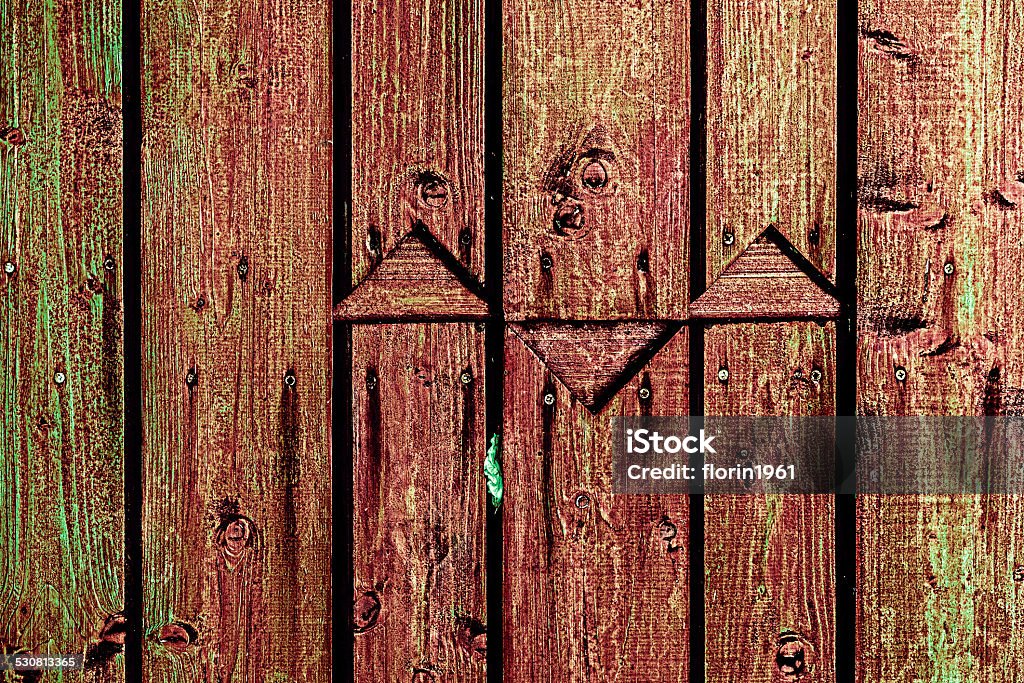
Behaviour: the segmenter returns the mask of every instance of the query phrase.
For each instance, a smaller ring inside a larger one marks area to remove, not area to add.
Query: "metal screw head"
[[[294,387],[296,384],[296,379],[295,375],[290,372],[285,375],[284,381],[285,385],[289,387]]]
[[[1013,573],[1013,577],[1014,581],[1020,582],[1024,581],[1024,565],[1019,565],[1015,567]]]
[[[723,233],[722,241],[725,246],[730,246],[734,243],[735,239],[734,233],[728,231]]]
[[[550,406],[555,403],[555,396],[553,392],[548,392],[544,394],[543,400],[544,404]]]
[[[63,385],[66,381],[66,374],[60,371],[56,371],[53,377],[54,382],[59,385]]]
[[[14,274],[16,267],[14,263],[10,261],[6,261],[3,266],[4,272],[9,275]]]
[[[746,459],[749,457],[749,453],[748,449],[741,449],[739,452],[739,458],[742,459]]]
[[[955,271],[955,267],[952,262],[948,262],[944,264],[943,270],[944,274],[948,276],[953,274]]]
[[[116,263],[113,258],[108,256],[104,261],[103,266],[108,271],[112,271],[116,268]]]
[[[900,366],[895,368],[894,374],[897,381],[902,382],[906,381],[907,377],[907,371],[904,367]]]
[[[576,496],[575,500],[575,504],[577,508],[582,509],[586,509],[590,507],[591,501],[590,497],[586,493],[581,493]]]
[[[813,369],[810,374],[810,378],[813,382],[818,383],[822,380],[822,372],[818,369]]]
[[[641,387],[638,392],[639,398],[643,400],[648,400],[651,396],[651,390],[646,387]]]
[[[540,258],[540,263],[542,270],[546,271],[550,271],[553,266],[553,260],[551,256],[547,254],[543,254]]]
[[[470,372],[467,371],[462,373],[460,377],[462,384],[467,385],[471,383],[473,378]]]
[[[192,387],[196,384],[198,379],[197,374],[195,371],[190,370],[186,375],[186,382],[187,386]]]
[[[718,372],[717,376],[719,381],[723,383],[727,382],[729,378],[729,373],[728,369],[723,367]]]

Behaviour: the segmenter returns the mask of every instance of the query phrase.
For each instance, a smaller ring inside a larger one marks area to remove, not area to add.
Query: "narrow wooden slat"
[[[924,6],[905,0],[871,0],[860,4],[859,262],[858,411],[867,415],[1020,415],[1024,401],[1024,318],[1019,304],[1024,288],[1020,265],[1024,257],[1024,5],[1018,1],[945,0]],[[861,681],[922,680],[1004,682],[1021,680],[1024,640],[1020,627],[1024,557],[1024,496],[961,496],[861,497],[858,504],[858,676]]]
[[[829,681],[835,679],[834,495],[751,494],[747,495],[710,495],[705,497],[705,554],[706,680],[736,683],[800,680]],[[714,326],[705,333],[705,414],[710,415],[833,415],[835,411],[835,323],[787,322]]]
[[[708,3],[707,139],[708,147],[707,277],[709,283],[769,225],[774,225],[823,275],[833,277],[835,258],[836,90],[836,0],[814,3],[791,0],[751,3],[740,0],[713,0]]]
[[[483,480],[483,462],[486,451],[484,385],[484,334],[469,323],[354,326],[353,331],[354,516],[355,664],[356,681],[485,681],[486,611],[484,555],[486,496]]]
[[[104,0],[82,6],[22,0],[0,6],[0,402],[0,653],[88,654],[87,678],[112,681],[123,679],[123,660],[124,464],[122,316],[121,43],[121,2]],[[83,674],[67,674],[65,679],[82,680]]]
[[[612,415],[686,415],[688,402],[687,373],[687,333],[683,329],[627,383],[597,417],[571,395],[513,332],[506,333],[505,423],[504,598],[504,680],[565,683],[599,680],[688,681],[688,505],[686,496],[612,495]]]
[[[331,171],[330,4],[288,0],[252,3],[169,0],[143,6],[143,392],[143,590],[146,675],[156,680],[223,681],[328,681],[331,662],[331,491],[329,394],[331,385]]]
[[[633,3],[586,0],[569,4],[554,4],[537,0],[511,0],[504,3],[504,177],[505,315],[510,319],[551,318],[572,319],[683,318],[686,312],[688,268],[689,3],[685,0],[643,0]]]
[[[352,4],[352,193],[351,252],[353,285],[364,279],[372,268],[420,221],[474,279],[484,279],[484,149],[483,112],[484,3],[467,0],[389,0]]]

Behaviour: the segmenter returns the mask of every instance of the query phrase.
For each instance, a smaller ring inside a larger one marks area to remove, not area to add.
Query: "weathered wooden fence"
[[[1020,0],[880,1],[581,0],[575,3],[392,0],[333,7],[323,1],[0,1],[0,394],[0,652],[83,653],[88,680],[275,681],[415,681],[1022,681],[1024,674],[1024,504],[1019,496],[612,496],[611,415],[1021,415],[1024,260],[1024,4]]]

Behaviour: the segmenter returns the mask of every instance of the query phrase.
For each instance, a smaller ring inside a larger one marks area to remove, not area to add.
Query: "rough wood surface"
[[[617,393],[597,417],[576,400],[513,333],[507,333],[504,432],[505,507],[504,514],[504,680],[564,683],[591,681],[688,681],[688,505],[686,496],[612,496],[611,415],[687,415],[687,332],[683,329]]]
[[[707,282],[712,283],[726,266],[769,225],[773,225],[829,279],[834,275],[835,249],[836,99],[836,0],[813,2],[791,0],[751,3],[744,0],[712,0],[708,3],[707,106]]]
[[[689,3],[685,0],[584,0],[567,5],[528,0],[504,2],[504,182],[505,312],[509,320],[537,318],[575,319],[682,318],[686,313],[688,274]]]
[[[821,283],[817,282],[792,259],[792,245],[761,235],[728,265],[718,278],[690,307],[690,318],[730,320],[735,319],[833,318],[839,316],[839,302],[832,294],[824,290]],[[786,247],[789,253],[783,251],[782,246]]]
[[[88,679],[109,681],[122,680],[124,532],[121,157],[121,2],[110,0],[83,4],[19,1],[0,4],[0,402],[0,653],[89,653]],[[56,674],[25,673],[26,678],[57,680]],[[64,679],[83,680],[82,674],[67,674]]]
[[[706,495],[705,499],[705,555],[706,673],[708,681],[744,683],[774,683],[781,680],[835,680],[835,653],[834,499],[833,495]],[[835,323],[789,322],[714,326],[705,332],[705,415],[833,415],[835,411]]]
[[[924,5],[908,0],[871,0],[860,4],[859,281],[858,411],[868,415],[979,415],[1021,414],[1024,399],[1024,319],[1021,315],[1024,199],[1024,2],[941,1]],[[1024,499],[1020,496],[864,497],[858,503],[858,678],[863,681],[920,680],[994,682],[1018,681],[1024,673],[1024,636],[1020,627],[1024,599],[1015,573],[1024,563]]]
[[[143,13],[143,412],[144,425],[143,588],[146,675],[156,680],[327,682],[331,666],[331,489],[330,474],[331,300],[331,15],[328,3],[286,0],[253,3],[172,0],[146,3]]]
[[[334,315],[336,320],[355,321],[369,321],[384,319],[401,319],[406,320],[440,318],[469,320],[487,318],[488,307],[479,294],[464,283],[448,268],[440,257],[418,235],[410,234],[400,240],[398,244],[367,276],[351,294],[335,307]]]
[[[549,323],[515,324],[510,328],[569,391],[576,398],[593,411],[599,408],[623,373],[635,363],[642,362],[645,352],[668,331],[668,324],[655,322]]]
[[[476,280],[484,278],[484,99],[483,76],[484,44],[484,3],[467,0],[389,0],[352,3],[352,194],[351,249],[353,285],[359,282],[418,222],[422,222]]]
[[[352,344],[354,472],[354,586],[355,668],[357,681],[486,681],[486,611],[484,559],[486,495],[483,479],[483,461],[486,452],[484,382],[484,333],[468,323],[354,326]]]

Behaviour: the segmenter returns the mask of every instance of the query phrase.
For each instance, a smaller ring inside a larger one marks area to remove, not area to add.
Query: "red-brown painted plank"
[[[486,607],[484,558],[486,498],[482,465],[486,451],[484,385],[484,333],[469,323],[407,325],[360,325],[352,327],[352,352],[354,448],[354,511],[355,669],[357,681],[486,681]]]
[[[679,331],[618,393],[598,416],[575,398],[513,332],[506,333],[505,413],[503,458],[505,475],[504,548],[504,677],[509,682],[542,681],[565,683],[598,680],[682,682],[688,680],[688,505],[686,495],[612,495],[612,415],[686,415],[688,402],[687,331]]]
[[[147,679],[327,682],[331,668],[331,503],[330,402],[331,380],[331,10],[328,3],[291,0],[257,2],[171,0],[143,4],[142,292],[143,310],[143,534],[144,666]]]
[[[860,3],[859,97],[858,412],[868,415],[1020,415],[1024,390],[1024,317],[1021,313],[1024,218],[1024,4],[1017,1],[944,0],[923,5],[906,0],[871,0]],[[858,502],[858,678],[865,682],[900,680],[969,681],[979,683],[1019,681],[1024,674],[1024,636],[1020,627],[1024,593],[1024,496],[962,496],[864,496]]]
[[[688,287],[689,2],[685,0],[641,0],[637,2],[590,0],[561,4],[527,0],[504,2],[504,179],[505,315],[511,320],[539,318],[583,319],[684,318]]]
[[[835,604],[834,495],[722,494],[705,496],[705,552],[706,676],[709,681],[736,683],[766,683],[784,680],[835,680]],[[706,415],[742,416],[833,415],[835,411],[835,323],[789,322],[712,326],[705,333],[705,411]]]

